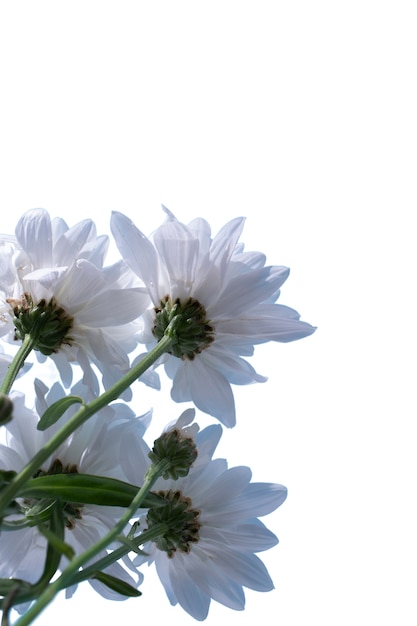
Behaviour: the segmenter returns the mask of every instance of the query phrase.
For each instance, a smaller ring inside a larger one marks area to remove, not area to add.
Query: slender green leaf
[[[39,531],[45,536],[48,541],[49,546],[54,550],[55,554],[65,555],[70,561],[74,556],[74,551],[72,547],[63,541],[56,535],[44,525],[40,524],[38,527]]]
[[[146,554],[144,551],[139,548],[133,540],[128,537],[121,535],[120,534],[117,538],[118,541],[122,544],[129,548],[129,551],[134,552],[137,554]]]
[[[129,597],[138,597],[143,594],[138,590],[124,581],[103,572],[97,572],[91,577],[98,580],[114,591],[122,595]]]
[[[65,522],[62,503],[58,501],[54,505],[49,528],[42,524],[38,526],[39,530],[48,540],[48,546],[45,561],[44,570],[39,583],[48,582],[56,572],[63,554],[69,559],[73,558],[74,554],[73,548],[64,542],[65,532]]]
[[[85,474],[72,473],[74,474],[64,474],[46,475],[31,479],[24,484],[18,494],[22,497],[60,499],[61,501],[78,503],[128,507],[140,488],[116,479]],[[156,507],[165,505],[164,499],[157,495],[149,493],[142,504],[143,508]]]
[[[45,412],[41,418],[37,426],[37,429],[42,431],[46,429],[58,421],[69,407],[76,403],[84,404],[82,397],[70,395],[57,401],[50,406]]]

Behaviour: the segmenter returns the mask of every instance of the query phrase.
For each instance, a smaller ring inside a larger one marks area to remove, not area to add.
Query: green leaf
[[[45,412],[41,418],[36,428],[41,431],[45,430],[52,425],[57,422],[60,418],[70,406],[76,403],[84,404],[83,398],[76,396],[71,395],[57,401],[50,406]]]
[[[68,544],[61,540],[55,533],[50,530],[44,525],[40,524],[38,527],[39,531],[45,536],[48,541],[48,547],[52,550],[51,555],[49,555],[50,551],[49,549],[47,555],[51,561],[58,555],[65,555],[70,561],[74,556],[74,551],[72,547]],[[46,567],[49,569],[51,567],[51,563],[46,563]],[[60,560],[58,559],[58,565]],[[52,552],[54,553],[52,556]]]
[[[116,479],[85,474],[71,473],[40,476],[26,482],[19,491],[19,497],[60,499],[61,501],[88,504],[128,507],[140,488]],[[165,505],[165,500],[158,495],[149,493],[142,504],[143,508],[152,508]]]
[[[128,547],[131,552],[135,552],[137,554],[147,554],[137,546],[133,540],[128,537],[122,535],[118,535],[117,539],[121,544],[126,546],[127,547]]]
[[[138,597],[142,595],[142,593],[129,584],[117,578],[103,572],[97,572],[91,577],[98,580],[114,591],[122,595],[129,597]]]
[[[65,532],[65,521],[63,513],[63,508],[61,502],[55,503],[50,522],[50,529],[42,524],[38,526],[39,531],[48,539],[48,545],[43,574],[40,579],[40,583],[49,581],[55,573],[58,567],[63,553],[70,561],[74,555],[74,549],[64,542]]]

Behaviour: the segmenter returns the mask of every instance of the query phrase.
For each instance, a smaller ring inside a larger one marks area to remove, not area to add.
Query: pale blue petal
[[[125,324],[136,319],[142,314],[149,304],[149,296],[143,290],[132,288],[134,289],[109,289],[95,295],[93,294],[90,300],[86,301],[85,305],[77,314],[77,323],[83,325],[93,327],[100,327],[115,326]]]
[[[58,240],[54,246],[54,265],[69,265],[78,257],[80,252],[89,239],[95,237],[96,233],[96,229],[93,220],[87,219],[78,223],[74,226],[66,231]]]
[[[234,218],[222,227],[213,240],[210,251],[210,258],[211,262],[216,264],[222,272],[225,272],[233,253],[244,226],[245,218],[241,217],[239,218]]]
[[[19,472],[22,469],[29,459],[23,459],[21,455],[15,450],[5,445],[0,444],[0,468]]]
[[[52,234],[51,223],[49,215],[44,209],[34,209],[24,214],[18,223],[15,231],[18,242],[28,256],[33,266],[38,267],[50,267],[52,264]]]
[[[269,341],[290,342],[313,334],[316,328],[305,322],[299,320],[297,312],[290,308],[271,304],[273,305],[263,305],[250,311],[242,316],[234,319],[220,321],[215,325],[219,333],[234,335],[250,341],[254,344],[263,343]]]
[[[247,467],[241,466],[229,469],[220,475],[210,488],[205,490],[204,494],[194,496],[196,506],[202,510],[202,521],[210,520],[211,522],[215,520],[217,525],[218,515],[223,515],[224,510],[231,508],[234,512],[237,495],[247,487],[252,475],[251,470]]]
[[[169,287],[168,292],[172,299],[188,297],[194,282],[196,269],[199,255],[199,242],[185,226],[179,222],[175,221],[168,221],[159,228],[154,234],[154,238],[155,246],[162,259],[169,277]]]
[[[265,566],[262,562],[256,555],[249,553],[239,553],[224,547],[216,553],[217,567],[222,570],[225,575],[230,577],[231,580],[251,589],[263,592],[272,590],[274,587],[273,583]]]
[[[213,306],[206,306],[208,318],[212,320],[229,318],[238,316],[243,314],[265,300],[273,293],[284,283],[288,276],[289,272],[288,268],[282,267],[266,267],[243,273],[226,282],[224,290],[219,296],[217,303]]]
[[[83,258],[89,261],[98,267],[102,268],[109,246],[109,237],[105,235],[101,235],[90,241],[83,247],[79,254],[79,258]]]
[[[212,425],[205,428],[198,433],[196,437],[196,441],[198,448],[198,463],[207,462],[211,459],[216,448],[220,440],[222,433],[222,427],[219,425]]]
[[[234,398],[230,385],[222,374],[209,366],[206,365],[201,354],[192,361],[183,363],[179,369],[176,377],[173,382],[173,389],[176,383],[178,374],[182,369],[186,371],[192,400],[199,409],[217,418],[227,427],[233,427],[236,420]]]
[[[176,402],[191,401],[191,381],[189,375],[188,369],[185,362],[175,357],[170,357],[165,365],[168,376],[174,370],[174,374],[173,383],[171,391],[171,397]]]
[[[226,524],[221,524],[217,527],[207,524],[201,532],[205,540],[212,542],[217,542],[219,546],[226,545],[233,546],[234,549],[243,552],[260,552],[271,548],[278,544],[278,539],[275,534],[268,530],[260,520],[256,519],[252,519],[241,523],[234,523],[229,526]]]
[[[211,599],[209,595],[202,590],[194,581],[193,577],[190,576],[187,570],[183,565],[183,560],[181,559],[175,569],[175,573],[171,571],[171,582],[173,591],[177,600],[185,611],[189,613],[195,620],[202,621],[207,617]]]
[[[191,554],[192,559],[187,559],[188,554],[181,557],[189,575],[202,591],[218,602],[234,610],[243,610],[245,603],[245,596],[241,584],[234,581],[223,570],[219,565],[217,559],[217,552],[223,550],[221,545],[219,549],[210,553],[210,558],[200,558],[198,553],[197,555]]]
[[[239,522],[241,520],[245,518],[259,517],[270,513],[279,507],[285,500],[287,496],[287,488],[281,485],[270,483],[251,483],[242,491],[236,493],[233,499],[224,501],[222,509],[218,511],[215,516],[211,510],[210,512],[216,520],[216,524]]]
[[[158,260],[155,248],[149,240],[141,233],[130,219],[118,212],[113,212],[111,219],[111,227],[112,233],[121,254],[133,271],[142,279],[149,291],[154,304],[158,304],[161,296],[158,289]]]
[[[265,382],[267,378],[258,374],[252,366],[246,361],[223,348],[222,337],[216,335],[216,340],[205,352],[204,359],[212,368],[221,372],[229,383],[233,384],[244,385],[256,382]],[[219,348],[215,348],[218,344]]]
[[[211,244],[211,231],[209,223],[204,219],[200,218],[196,218],[189,223],[187,227],[192,234],[198,239],[199,243],[200,257],[201,257],[200,262],[201,265],[201,259],[205,259],[209,252]]]

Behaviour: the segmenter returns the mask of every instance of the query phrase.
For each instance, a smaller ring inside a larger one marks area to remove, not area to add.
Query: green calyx
[[[155,323],[153,329],[153,333],[158,341],[163,337],[169,324],[174,330],[176,340],[170,349],[169,353],[179,358],[192,360],[213,342],[215,330],[206,317],[206,310],[198,301],[192,298],[188,298],[183,302],[177,298],[174,303],[168,295],[160,303],[160,307],[155,307]]]
[[[30,335],[34,341],[34,349],[47,356],[58,351],[61,345],[71,343],[71,338],[68,334],[73,324],[73,318],[67,314],[63,308],[59,306],[53,297],[48,303],[44,298],[36,304],[30,294],[26,293],[19,300],[9,299],[8,303],[12,306],[14,314],[15,335],[15,339],[24,340],[26,335]]]
[[[166,552],[171,559],[177,551],[185,553],[189,553],[191,549],[191,544],[199,542],[199,531],[201,524],[198,520],[201,511],[192,508],[192,502],[190,498],[183,495],[181,491],[169,491],[159,491],[157,494],[165,499],[166,505],[161,507],[149,509],[147,516],[148,527],[149,531],[154,526],[161,523],[166,525],[168,529],[163,535],[158,537],[155,542],[159,550]]]
[[[148,455],[154,465],[166,459],[170,460],[170,467],[164,472],[163,477],[165,479],[171,478],[175,480],[179,478],[187,475],[191,466],[197,458],[197,447],[193,439],[189,437],[185,437],[179,429],[172,429],[162,434],[154,443],[153,449]]]

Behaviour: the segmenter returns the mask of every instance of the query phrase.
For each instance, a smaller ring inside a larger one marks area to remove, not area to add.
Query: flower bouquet
[[[154,563],[170,603],[179,604],[196,620],[205,620],[212,599],[238,611],[245,607],[244,587],[260,591],[273,589],[272,581],[257,553],[276,545],[277,539],[258,518],[276,509],[286,499],[286,488],[278,484],[252,482],[249,467],[228,467],[226,460],[213,457],[223,429],[218,422],[199,430],[193,408],[186,409],[177,420],[168,424],[150,450],[144,437],[152,412],[137,416],[131,401],[139,391],[138,381],[158,390],[161,365],[172,382],[171,397],[174,402],[189,402],[228,428],[235,426],[236,414],[232,386],[265,381],[244,358],[252,355],[255,345],[269,341],[290,342],[310,335],[316,329],[299,319],[297,311],[275,302],[290,271],[284,266],[266,266],[265,254],[246,251],[239,240],[245,220],[236,217],[212,237],[209,224],[199,217],[185,226],[165,208],[166,220],[148,239],[129,218],[115,211],[110,228],[121,257],[116,263],[105,265],[109,237],[97,235],[93,220],[87,219],[69,228],[62,218],[51,219],[45,210],[31,210],[19,220],[14,235],[0,236],[0,420],[3,434],[0,449],[0,595],[4,626],[16,615],[15,625],[29,625],[61,590],[70,598],[80,583],[87,581],[98,593],[114,601],[139,596],[143,565]],[[21,381],[34,397],[32,402],[18,388]]]

